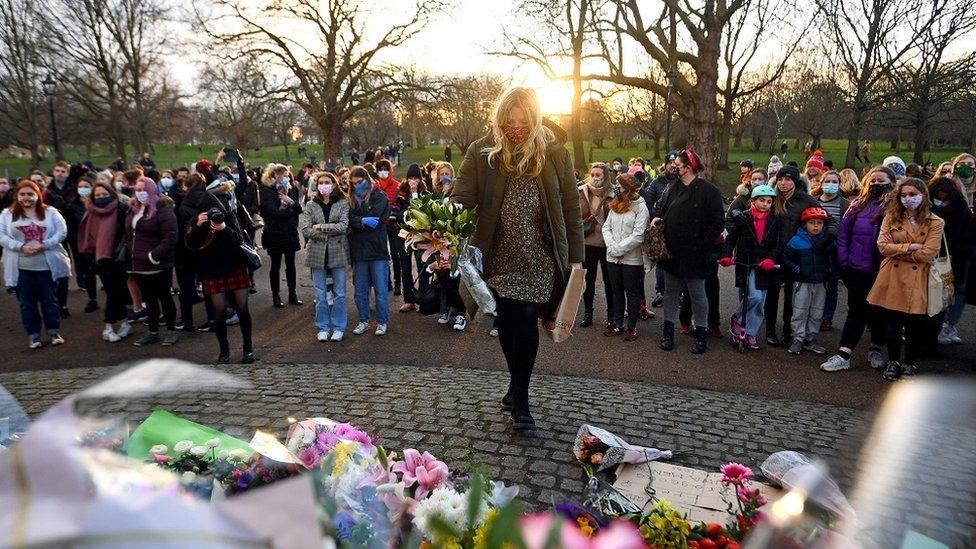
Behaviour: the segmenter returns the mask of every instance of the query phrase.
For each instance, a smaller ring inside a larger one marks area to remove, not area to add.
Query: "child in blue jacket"
[[[829,216],[824,209],[817,207],[808,207],[801,214],[801,225],[785,247],[782,259],[783,268],[793,272],[797,283],[794,288],[793,305],[793,315],[791,321],[793,340],[787,351],[792,354],[800,354],[804,349],[819,354],[824,354],[827,350],[816,341],[821,325],[827,293],[827,285],[831,279],[835,268],[836,248],[835,237],[825,231],[825,225]]]

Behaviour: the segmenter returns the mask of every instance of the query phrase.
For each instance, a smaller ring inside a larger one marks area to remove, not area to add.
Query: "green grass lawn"
[[[159,168],[187,166],[203,158],[214,159],[219,145],[189,145],[169,146],[156,147],[154,159]],[[656,166],[661,160],[654,160],[649,142],[635,142],[624,148],[608,147],[594,150],[588,141],[584,146],[587,160],[608,161],[618,156],[626,160],[635,156],[642,156]],[[769,156],[766,151],[755,152],[749,147],[733,149],[730,153],[730,171],[720,172],[717,177],[719,186],[727,193],[731,192],[737,179],[736,165],[743,159],[752,159],[757,166],[768,164]],[[265,164],[269,162],[286,162],[297,165],[307,160],[297,156],[297,146],[289,146],[290,158],[286,160],[284,149],[281,145],[242,151],[247,161],[253,164]],[[422,163],[430,159],[443,160],[443,146],[434,146],[406,149],[404,161],[396,170],[398,176],[404,175],[408,164],[414,162]],[[8,177],[25,175],[30,167],[30,159],[0,158],[0,173]],[[846,151],[846,140],[824,140],[822,149],[826,159],[833,159],[838,166],[842,164]],[[877,163],[890,154],[898,154],[909,161],[913,152],[905,148],[893,152],[888,141],[875,141],[873,145],[872,160]],[[937,163],[952,158],[962,150],[955,149],[933,149],[926,157]],[[103,167],[114,161],[114,155],[103,149],[96,149],[91,159],[97,167]],[[78,162],[87,159],[83,150],[70,147],[64,151],[69,162]],[[790,151],[785,161],[794,160],[802,164],[802,151]],[[452,148],[452,159],[456,167],[464,156],[457,148]],[[320,161],[321,150],[317,144],[308,146],[309,154],[315,154]],[[48,171],[53,163],[49,160],[42,162],[41,168]],[[129,151],[128,160],[134,156],[135,151]],[[609,140],[604,145],[614,145]],[[343,161],[350,162],[348,156]]]

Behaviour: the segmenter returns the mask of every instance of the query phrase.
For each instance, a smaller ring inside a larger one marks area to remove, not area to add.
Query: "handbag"
[[[931,261],[928,280],[928,293],[927,312],[930,317],[938,315],[953,303],[955,288],[950,256],[948,252],[948,246],[945,234],[943,234],[941,252]],[[942,248],[946,250],[942,256]]]
[[[592,235],[596,228],[597,224],[597,220],[594,215],[589,206],[589,199],[586,190],[586,186],[580,188],[581,203],[586,204],[586,212],[583,216],[582,226],[584,237]]]
[[[261,258],[257,250],[250,241],[246,234],[242,234],[242,241],[240,245],[240,248],[246,260],[248,270],[253,272],[261,268],[262,264]]]
[[[572,269],[569,275],[565,290],[557,308],[552,330],[547,330],[547,334],[554,342],[559,343],[566,341],[572,336],[572,331],[576,318],[585,287],[585,276],[586,270],[578,267]]]
[[[123,238],[119,243],[117,247],[113,256],[115,262],[120,265],[124,265],[126,263],[128,256],[127,249],[125,245],[125,239]]]
[[[663,222],[654,227],[649,227],[645,233],[644,242],[647,257],[655,263],[672,258],[672,254],[668,248],[663,231]]]

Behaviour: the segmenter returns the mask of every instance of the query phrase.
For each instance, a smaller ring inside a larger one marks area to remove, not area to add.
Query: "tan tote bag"
[[[942,246],[938,255],[931,262],[928,280],[928,293],[927,312],[930,317],[934,317],[949,307],[954,299],[954,280],[951,263],[951,258],[948,252],[947,239],[943,233]],[[946,251],[942,255],[942,249]]]
[[[553,330],[547,332],[552,340],[558,343],[568,340],[572,335],[572,329],[574,325],[585,287],[585,276],[586,270],[575,266],[571,271],[565,290],[557,311]]]

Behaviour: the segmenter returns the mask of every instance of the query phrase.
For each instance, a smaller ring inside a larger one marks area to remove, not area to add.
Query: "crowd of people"
[[[424,264],[416,251],[406,249],[398,230],[411,200],[425,194],[478,209],[478,229],[471,242],[484,252],[485,277],[499,304],[490,334],[499,338],[512,378],[503,402],[517,426],[532,427],[527,389],[538,346],[538,325],[550,326],[569,268],[578,264],[587,270],[580,328],[593,326],[596,278],[601,277],[607,305],[603,335],[637,340],[639,322],[654,317],[653,308],[664,307],[660,349],[671,352],[677,345],[676,333],[693,335],[691,353],[705,353],[711,337],[730,337],[749,349],[759,349],[762,325],[767,346],[827,355],[817,336],[833,328],[840,283],[846,288],[848,309],[838,349],[820,367],[829,372],[847,369],[866,329],[871,330],[866,360],[888,380],[915,374],[921,360],[938,353],[938,346],[963,343],[957,327],[964,311],[976,248],[973,202],[975,157],[965,153],[942,165],[917,166],[893,156],[859,174],[850,169],[836,170],[819,151],[812,151],[802,166],[773,156],[764,167],[743,160],[735,194],[728,206],[717,186],[701,177],[705,167],[693,150],[671,151],[656,170],[641,158],[596,163],[576,173],[565,149],[565,132],[541,117],[533,91],[515,87],[498,99],[490,135],[470,146],[456,176],[450,161],[408,165],[401,181],[393,176],[402,145],[376,151],[369,161],[344,167],[338,158],[319,166],[249,165],[238,150],[226,149],[192,166],[160,170],[148,153],[127,166],[120,158],[108,168],[58,162],[48,174],[36,169],[17,181],[0,180],[0,237],[5,283],[18,300],[30,348],[41,348],[45,331],[52,346],[66,343],[61,322],[71,315],[66,302],[71,273],[87,296],[86,313],[103,310],[103,339],[112,344],[133,336],[135,345],[178,345],[181,331],[213,332],[218,342],[218,362],[230,362],[229,326],[240,326],[243,364],[255,361],[249,301],[257,276],[268,273],[273,307],[300,307],[299,276],[309,276],[314,288],[314,330],[317,341],[343,341],[347,332],[346,287],[351,278],[356,313],[351,333],[386,335],[390,321],[390,294],[403,295],[402,313],[436,314],[437,322],[462,332],[477,308],[447,263]],[[955,297],[933,314],[930,267],[935,257],[950,255]],[[725,333],[721,326],[719,269],[732,267],[740,302]],[[653,270],[653,296],[647,300],[644,281]],[[304,247],[306,272],[299,273],[296,256]],[[270,265],[261,271],[261,247]]]

